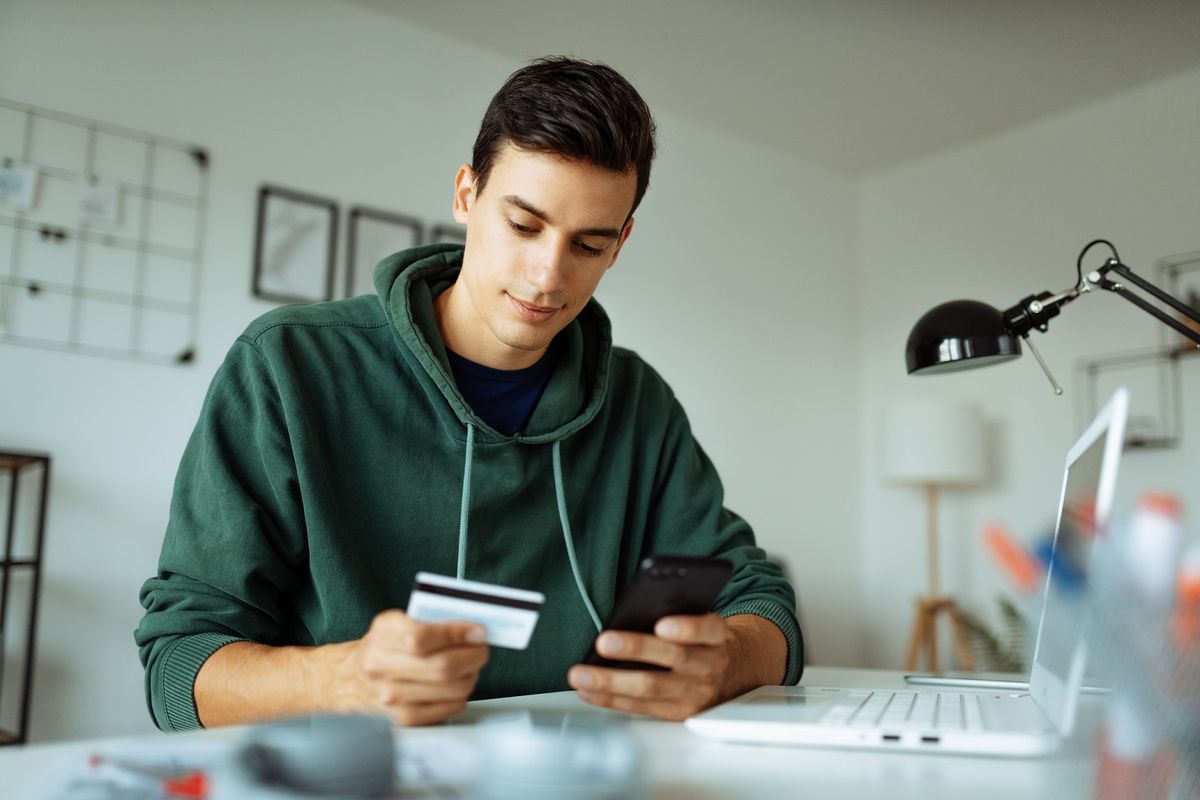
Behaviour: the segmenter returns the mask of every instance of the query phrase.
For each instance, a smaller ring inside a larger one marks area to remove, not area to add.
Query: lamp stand
[[[935,483],[925,484],[926,503],[929,593],[916,599],[916,612],[908,646],[905,669],[909,671],[917,669],[919,654],[923,649],[926,655],[926,668],[934,672],[940,671],[938,647],[938,618],[944,611],[949,617],[952,627],[956,656],[964,669],[973,670],[976,666],[954,598],[939,594],[938,581],[939,567],[938,563],[937,506],[938,487]]]

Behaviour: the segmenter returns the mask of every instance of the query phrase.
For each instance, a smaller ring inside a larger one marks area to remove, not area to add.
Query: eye
[[[527,235],[535,233],[535,229],[531,227],[519,224],[511,220],[506,220],[508,225],[515,231],[523,235]]]
[[[592,247],[582,242],[577,242],[577,246],[588,256],[601,256],[604,252],[604,248],[598,248]]]

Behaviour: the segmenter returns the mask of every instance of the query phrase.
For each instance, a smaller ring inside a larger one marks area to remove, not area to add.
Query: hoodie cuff
[[[196,675],[203,664],[215,651],[228,644],[239,641],[247,641],[243,638],[215,633],[202,633],[182,637],[176,640],[162,656],[158,665],[155,711],[156,722],[159,728],[166,731],[179,731],[196,730],[202,728],[194,700],[194,687]]]
[[[777,604],[762,599],[735,603],[717,612],[724,618],[744,614],[749,614],[761,617],[775,624],[784,635],[787,645],[787,667],[782,685],[796,685],[802,676],[804,666],[803,639],[799,624],[794,614]]]

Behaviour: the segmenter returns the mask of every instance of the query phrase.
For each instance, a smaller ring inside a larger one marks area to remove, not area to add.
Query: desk
[[[1084,694],[1076,733],[1057,756],[1040,759],[1017,759],[721,744],[695,737],[680,724],[637,718],[628,727],[644,749],[649,786],[646,798],[685,800],[831,798],[846,800],[858,798],[983,800],[1005,798],[1070,800],[1089,797],[1093,762],[1091,747],[1103,700]],[[402,744],[406,739],[470,741],[475,722],[492,715],[520,710],[566,711],[617,714],[583,704],[572,691],[472,702],[464,713],[444,725],[399,731]],[[83,757],[115,741],[97,740],[0,749],[0,796],[13,798],[69,755]],[[813,667],[806,669],[803,683],[809,685],[903,688],[902,672]],[[228,739],[237,735],[237,728],[182,734],[162,734],[141,740],[150,743]]]

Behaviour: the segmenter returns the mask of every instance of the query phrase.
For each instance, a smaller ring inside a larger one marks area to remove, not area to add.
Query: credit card
[[[545,598],[541,593],[445,576],[419,571],[406,611],[408,617],[424,622],[467,621],[478,623],[486,629],[486,640],[489,645],[520,650],[527,648]]]

